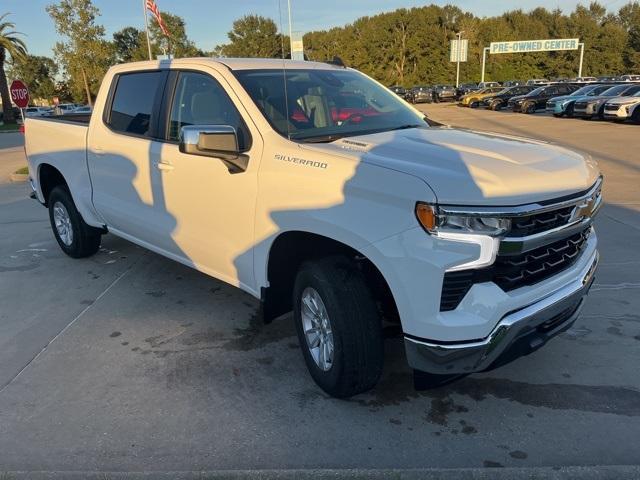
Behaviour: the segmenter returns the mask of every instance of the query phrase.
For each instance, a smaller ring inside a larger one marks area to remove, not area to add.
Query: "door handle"
[[[102,156],[106,153],[105,152],[102,148],[98,147],[94,147],[93,149],[93,153],[97,156]]]
[[[156,163],[156,165],[157,168],[162,171],[172,171],[174,168],[174,166],[170,164],[161,162]]]

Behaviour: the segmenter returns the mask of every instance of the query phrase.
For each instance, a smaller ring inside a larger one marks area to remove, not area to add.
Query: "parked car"
[[[530,79],[525,83],[528,85],[541,85],[548,84],[550,80],[546,79]]]
[[[73,111],[81,105],[73,103],[65,103],[54,106],[50,114],[58,116],[69,114],[74,112]]]
[[[498,82],[480,82],[478,85],[478,89],[490,88],[495,87],[501,87],[502,85]]]
[[[619,80],[625,82],[636,82],[640,81],[640,75],[630,75],[626,74],[628,75],[623,75],[619,77]]]
[[[598,96],[593,97],[574,102],[574,116],[585,119],[604,119],[604,105],[614,97],[627,96],[631,96],[640,91],[640,85],[636,84],[619,84],[611,87],[603,92]]]
[[[619,78],[616,76],[599,76],[596,81],[604,83],[605,82],[615,82],[619,81]]]
[[[415,104],[420,103],[432,103],[432,89],[427,86],[417,86],[412,88],[409,92],[408,101]]]
[[[44,116],[49,115],[52,109],[49,107],[29,107],[25,109],[24,110],[24,115],[27,117],[33,117]]]
[[[436,85],[433,87],[434,99],[435,102],[448,101],[456,101],[456,91],[455,87],[447,85]]]
[[[71,113],[76,114],[88,114],[92,112],[92,107],[87,105],[83,105],[85,106],[79,106],[74,109],[73,109]]]
[[[623,122],[630,119],[635,123],[640,123],[640,108],[637,107],[640,105],[640,90],[631,96],[622,96],[613,98],[605,102],[603,115],[605,120],[612,120],[614,121]]]
[[[539,109],[544,109],[548,100],[553,97],[570,94],[578,88],[571,84],[557,84],[555,85],[549,85],[540,87],[522,96],[512,97],[508,102],[508,106],[515,112],[520,112],[530,114],[534,113]]]
[[[459,99],[463,96],[473,91],[475,91],[479,90],[478,84],[474,83],[463,83],[465,84],[460,84],[456,89],[456,98]]]
[[[514,86],[525,85],[526,83],[525,81],[521,80],[511,80],[503,82],[503,86],[506,87],[510,87]]]
[[[603,85],[597,84],[583,86],[571,94],[552,98],[547,101],[546,107],[546,111],[557,117],[561,117],[565,115],[568,117],[573,117],[575,102],[589,99],[589,97],[594,97],[599,95],[612,86],[608,83]]]
[[[508,87],[497,93],[486,97],[482,100],[481,105],[491,110],[501,110],[512,97],[524,95],[539,87],[532,85],[518,85],[509,87]]]
[[[407,100],[408,100],[408,92],[404,87],[400,86],[391,86],[393,87],[389,87],[389,89],[401,98]]]
[[[295,62],[295,75],[283,75],[283,59],[197,59],[116,65],[106,73],[91,116],[27,118],[25,145],[34,197],[48,208],[52,232],[62,251],[73,258],[89,257],[99,251],[102,235],[109,232],[231,284],[261,300],[261,316],[266,322],[291,311],[305,362],[314,381],[331,396],[348,397],[372,388],[380,377],[384,363],[383,321],[399,324],[411,369],[428,372],[435,382],[493,368],[535,350],[574,324],[594,277],[598,259],[596,234],[591,223],[601,203],[602,177],[592,159],[554,145],[508,136],[429,126],[422,115],[365,75],[333,65],[309,62],[308,69]],[[334,121],[329,106],[346,91],[363,97],[377,114],[358,123]]]
[[[494,95],[505,89],[500,86],[494,86],[481,89],[463,96],[459,101],[459,106],[467,106],[473,108],[477,108],[481,103],[484,98]]]
[[[571,80],[576,83],[591,83],[598,82],[598,79],[595,77],[575,77],[575,78]]]

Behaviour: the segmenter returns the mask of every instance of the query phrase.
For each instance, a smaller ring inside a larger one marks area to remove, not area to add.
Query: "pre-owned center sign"
[[[496,42],[491,43],[489,48],[490,54],[521,53],[540,52],[549,51],[578,50],[580,42],[578,38],[573,38],[569,39],[557,39],[535,40],[516,41]]]

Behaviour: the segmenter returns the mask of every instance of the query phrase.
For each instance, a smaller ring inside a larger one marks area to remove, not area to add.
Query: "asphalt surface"
[[[434,120],[464,127],[530,136],[580,149],[595,156],[606,176],[605,205],[597,221],[602,263],[583,314],[575,327],[532,355],[489,373],[474,375],[437,390],[415,392],[400,340],[387,340],[387,363],[382,381],[374,391],[346,401],[329,398],[317,388],[306,372],[290,316],[265,326],[256,319],[257,301],[236,289],[110,235],[104,237],[103,249],[91,259],[75,260],[63,256],[51,234],[46,210],[28,198],[26,184],[0,184],[0,472],[14,472],[5,478],[87,478],[91,472],[112,472],[95,478],[123,478],[122,472],[140,472],[136,478],[205,478],[195,471],[219,472],[220,478],[243,478],[256,468],[276,478],[303,478],[300,470],[331,469],[325,478],[425,478],[594,478],[638,478],[640,458],[640,377],[638,367],[640,344],[640,252],[640,127],[428,105],[423,107]],[[14,160],[21,137],[0,135],[0,174]],[[425,469],[400,473],[395,469]],[[374,475],[368,469],[387,469]]]

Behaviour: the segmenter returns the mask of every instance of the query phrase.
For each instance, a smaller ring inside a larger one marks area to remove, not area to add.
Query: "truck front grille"
[[[518,237],[525,237],[566,225],[569,221],[575,207],[571,206],[547,212],[514,218],[509,232],[509,236]]]
[[[528,285],[532,285],[551,277],[570,267],[577,259],[582,251],[591,232],[591,227],[587,227],[585,230],[555,242],[518,255],[498,255],[493,265],[483,269],[447,272],[444,277],[440,306],[441,311],[455,310],[474,283],[493,282],[506,292]]]

